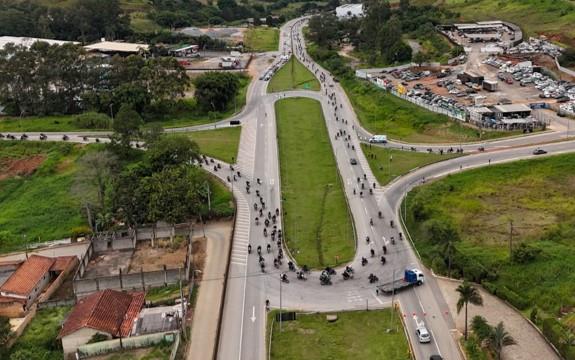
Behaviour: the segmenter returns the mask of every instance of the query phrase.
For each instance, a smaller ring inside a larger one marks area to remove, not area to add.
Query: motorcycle
[[[251,250],[252,250],[250,243],[248,246],[248,254],[251,254]]]
[[[303,271],[299,271],[297,274],[297,279],[300,280],[305,280],[303,281],[307,280],[307,278],[304,273]]]
[[[364,257],[363,256],[361,262],[362,266],[364,266],[368,264],[368,260]]]
[[[292,263],[294,262],[289,261],[288,263],[288,267],[290,271],[295,271],[296,269],[294,264]]]
[[[394,228],[394,221],[392,220],[390,220],[390,227],[393,228]]]
[[[382,213],[380,210],[378,213],[378,217],[381,219],[383,216],[382,217]]]
[[[386,261],[386,258],[383,256],[381,256],[380,261],[382,265],[385,265]]]
[[[289,283],[289,279],[288,279],[286,274],[285,273],[281,275],[281,281],[285,283]]]
[[[267,244],[266,250],[267,248],[267,253],[270,253],[271,249],[271,245],[269,244]]]
[[[377,276],[373,274],[370,274],[368,278],[369,278],[370,285],[372,283],[378,282],[379,280]]]

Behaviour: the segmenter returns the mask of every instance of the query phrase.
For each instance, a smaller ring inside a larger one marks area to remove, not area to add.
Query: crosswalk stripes
[[[246,266],[248,253],[247,248],[249,243],[250,227],[251,216],[249,207],[246,199],[238,190],[237,203],[238,208],[237,211],[236,225],[235,227],[232,248],[231,260],[232,264]]]
[[[357,303],[365,301],[363,299],[363,298],[360,293],[356,290],[349,290],[346,292],[346,296],[347,302],[352,303]]]

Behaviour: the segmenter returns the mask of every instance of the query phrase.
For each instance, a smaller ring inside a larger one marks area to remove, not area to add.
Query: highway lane
[[[243,123],[237,167],[243,175],[234,184],[233,190],[238,206],[238,216],[235,231],[219,349],[219,359],[265,359],[265,298],[270,299],[273,307],[279,307],[280,297],[279,272],[287,270],[286,261],[278,271],[270,265],[280,248],[273,244],[272,254],[263,254],[267,266],[265,275],[260,270],[256,255],[247,255],[247,243],[252,243],[253,248],[266,245],[270,240],[262,235],[262,226],[255,225],[255,215],[252,206],[258,200],[254,190],[260,190],[269,210],[280,206],[280,187],[273,104],[281,97],[300,96],[311,97],[321,102],[333,149],[357,231],[357,253],[351,265],[357,270],[355,280],[344,281],[339,274],[333,278],[333,286],[320,286],[317,272],[312,272],[308,281],[296,281],[293,272],[289,274],[291,282],[280,287],[283,308],[307,310],[335,310],[385,307],[390,305],[391,297],[376,296],[375,285],[367,283],[367,274],[373,273],[380,277],[380,282],[391,280],[394,268],[398,277],[406,266],[421,266],[413,249],[407,241],[397,241],[395,245],[390,245],[391,236],[398,238],[398,228],[388,226],[391,218],[399,225],[397,209],[404,193],[424,178],[428,179],[483,164],[511,161],[518,156],[530,157],[530,148],[512,149],[509,140],[498,145],[498,151],[475,154],[428,166],[413,172],[385,187],[377,185],[373,195],[358,196],[361,183],[368,187],[376,181],[359,146],[361,140],[356,131],[359,124],[344,92],[337,86],[323,86],[321,92],[296,91],[279,94],[266,94],[267,83],[254,79],[248,93],[248,104],[238,118]],[[431,274],[427,274],[427,284],[397,295],[417,359],[426,359],[430,354],[440,353],[447,359],[461,358],[450,335],[454,327],[453,323]],[[414,336],[413,314],[425,320],[433,335],[433,343],[419,346]],[[290,49],[288,28],[300,20],[294,20],[282,27],[280,45]],[[545,145],[550,152],[573,151],[572,143]],[[382,256],[384,243],[388,248],[385,267],[369,254],[374,249],[377,257]],[[213,173],[225,181],[232,172],[222,163],[224,169]],[[84,142],[85,133],[69,133],[69,141]],[[531,143],[535,137],[531,136],[515,140],[513,146]],[[61,141],[62,133],[47,134],[50,140]],[[336,141],[335,136],[341,129],[351,136],[347,141],[340,135]],[[251,194],[246,194],[245,179],[252,181]],[[369,263],[363,268],[360,263],[363,256],[368,257]],[[352,166],[349,161],[351,157],[357,158],[360,165]],[[335,93],[335,101],[327,97],[326,91]],[[377,219],[377,211],[382,211],[384,219]],[[255,185],[258,176],[262,181],[262,185]],[[294,31],[301,36],[301,30],[297,26]],[[364,239],[370,235],[369,245]],[[369,217],[375,219],[372,227]],[[88,142],[94,142],[94,138],[88,138]],[[341,119],[346,119],[348,123],[342,123]],[[428,145],[416,145],[422,148]]]

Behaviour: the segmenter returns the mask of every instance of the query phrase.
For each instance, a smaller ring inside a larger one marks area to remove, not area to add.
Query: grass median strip
[[[337,320],[333,322],[328,322],[325,314],[298,314],[297,320],[283,322],[281,334],[278,321],[273,323],[273,331],[271,343],[271,359],[278,360],[312,359],[317,360],[340,359],[369,359],[392,360],[410,360],[409,347],[398,315],[392,320],[392,309],[383,310],[343,312],[337,313]],[[274,316],[278,312],[271,312],[270,317]],[[388,328],[394,330],[388,332]]]
[[[315,77],[305,66],[292,56],[288,62],[273,76],[268,86],[268,92],[277,92],[300,89],[303,90],[307,90],[320,91],[320,86],[319,82]]]
[[[306,265],[314,267],[321,267],[335,264],[337,256],[337,263],[347,262],[353,258],[355,246],[354,235],[351,220],[325,124],[320,103],[312,99],[300,98],[290,98],[276,102],[276,111],[278,134],[284,217],[284,229],[288,246],[299,265]]]
[[[239,126],[210,130],[189,132],[185,134],[199,145],[201,153],[229,163],[233,163],[237,159],[237,155],[241,132],[241,127]]]
[[[366,144],[362,144],[362,149],[367,159],[371,169],[378,181],[380,185],[384,185],[390,182],[397,177],[401,176],[416,168],[431,164],[440,161],[460,156],[455,153],[445,153],[442,155],[438,153],[416,152],[393,149]]]

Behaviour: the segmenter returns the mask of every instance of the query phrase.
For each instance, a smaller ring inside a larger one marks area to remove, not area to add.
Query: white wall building
[[[361,17],[364,15],[363,4],[346,4],[336,8],[336,16],[340,19],[346,19],[354,17]]]

